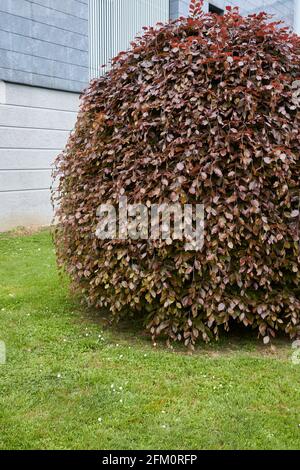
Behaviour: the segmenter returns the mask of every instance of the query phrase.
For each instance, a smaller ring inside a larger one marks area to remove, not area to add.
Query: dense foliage
[[[93,81],[84,96],[76,127],[65,150],[57,159],[58,190],[55,197],[59,207],[57,214],[56,243],[59,263],[70,274],[74,286],[81,291],[90,304],[98,308],[107,307],[115,319],[139,311],[145,318],[145,324],[154,339],[161,334],[192,346],[200,336],[206,341],[218,335],[219,327],[227,329],[233,321],[256,328],[267,344],[279,329],[294,338],[300,330],[299,212],[300,201],[299,186],[299,140],[300,38],[274,22],[263,13],[242,18],[237,9],[228,8],[224,17],[202,13],[201,2],[192,1],[191,16],[146,29],[143,37],[137,38],[130,49],[113,60],[112,70],[103,77]],[[170,245],[166,241],[129,240],[99,241],[95,235],[98,220],[95,212],[100,203],[118,203],[119,196],[125,194],[130,202],[157,203],[164,202],[205,203],[205,244],[202,252],[184,251],[183,242],[177,241]]]

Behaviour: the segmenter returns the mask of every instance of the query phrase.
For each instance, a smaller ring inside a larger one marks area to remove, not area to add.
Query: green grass
[[[27,236],[8,234],[0,235],[0,339],[5,341],[7,348],[7,365],[0,365],[0,449],[263,449],[300,449],[300,367],[291,362],[291,342],[283,339],[275,341],[273,348],[265,347],[250,334],[240,339],[236,334],[222,338],[220,343],[207,346],[200,345],[194,354],[190,355],[182,348],[168,351],[162,341],[155,350],[138,325],[129,324],[118,327],[105,327],[105,321],[87,311],[69,295],[67,281],[59,277],[56,270],[54,251],[49,231]]]

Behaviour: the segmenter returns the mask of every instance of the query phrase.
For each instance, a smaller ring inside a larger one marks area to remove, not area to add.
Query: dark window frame
[[[212,13],[219,14],[217,15],[223,16],[224,14],[224,10],[218,7],[211,3],[209,3],[209,12]]]

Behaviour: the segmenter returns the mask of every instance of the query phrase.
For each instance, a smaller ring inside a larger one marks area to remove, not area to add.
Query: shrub
[[[207,341],[234,322],[255,328],[267,344],[279,329],[294,338],[300,329],[299,264],[299,102],[300,42],[299,37],[282,28],[264,13],[242,17],[237,9],[228,8],[224,17],[202,13],[201,2],[192,1],[191,16],[145,29],[144,36],[136,39],[131,48],[114,59],[111,71],[93,82],[84,95],[76,127],[65,150],[57,159],[58,190],[54,198],[58,205],[55,237],[59,264],[68,272],[76,289],[96,308],[108,307],[113,318],[118,319],[138,311],[144,317],[146,327],[154,339],[161,335],[193,347],[198,337]],[[100,203],[117,203],[123,193],[130,203],[203,203],[205,208],[205,243],[202,251],[186,251],[182,241],[125,240],[99,240],[95,235],[98,220],[96,212]]]

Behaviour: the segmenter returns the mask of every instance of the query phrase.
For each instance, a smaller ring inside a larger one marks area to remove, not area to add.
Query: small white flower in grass
[[[114,389],[115,385],[114,387],[114,384],[111,384],[111,389]]]
[[[145,359],[147,356],[147,354],[144,354]]]
[[[62,377],[60,373],[58,373],[57,376],[58,380],[59,379]]]
[[[125,357],[121,354],[119,357],[119,359],[123,359],[121,358]]]
[[[116,347],[119,347],[119,344],[116,344]]]
[[[102,418],[100,416],[98,419],[99,424],[100,423],[102,423]]]
[[[162,413],[165,414],[167,412],[164,410],[162,410]]]
[[[123,387],[119,387],[119,390],[122,391],[123,389]]]
[[[123,403],[123,399],[120,399],[120,403]]]
[[[164,429],[166,429],[168,427],[165,425],[160,426]]]

